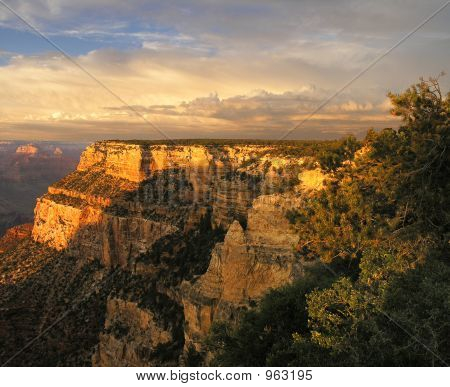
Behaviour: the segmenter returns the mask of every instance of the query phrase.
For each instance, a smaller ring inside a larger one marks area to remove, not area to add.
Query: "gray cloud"
[[[364,41],[368,46],[380,44],[379,40],[395,38],[407,32],[444,3],[442,0],[408,0],[397,2],[386,0],[371,1],[367,0],[283,0],[279,1],[267,0],[230,0],[226,1],[192,0],[188,2],[181,0],[168,0],[164,2],[143,0],[128,2],[120,0],[35,0],[31,1],[9,0],[8,3],[22,15],[44,28],[77,33],[104,33],[134,24],[135,28],[145,31],[146,27],[167,28],[175,29],[183,36],[193,37],[225,46],[229,49],[241,46],[265,46],[283,41],[300,39],[329,40],[337,39],[358,42]],[[447,9],[417,35],[424,36],[437,35],[449,39],[450,32],[447,21],[450,10]],[[5,8],[0,8],[0,20],[11,26],[20,26],[19,22]],[[67,29],[68,24],[73,29]]]
[[[136,111],[151,119],[154,115],[182,118],[181,122],[194,122],[196,118],[204,118],[217,119],[216,128],[220,130],[234,128],[240,128],[247,134],[259,129],[259,133],[264,130],[264,136],[273,136],[289,129],[298,121],[305,117],[317,107],[325,98],[326,92],[312,86],[302,91],[287,91],[279,94],[262,90],[256,91],[248,95],[240,95],[222,99],[216,94],[211,94],[206,97],[199,97],[187,102],[183,102],[177,106],[173,105],[132,106],[132,111],[128,106],[104,108],[110,111],[133,116]],[[389,115],[389,106],[386,100],[376,100],[357,103],[344,94],[340,96],[309,120],[297,134],[301,136],[306,132],[313,130],[317,136],[335,137],[348,132],[363,133],[370,127],[398,126],[398,121]],[[204,127],[209,125],[198,125],[197,129]]]
[[[225,1],[191,0],[144,1],[102,0],[9,0],[8,4],[52,37],[72,37],[103,42],[102,47],[74,58],[141,113],[146,114],[176,136],[200,135],[217,137],[238,135],[272,137],[289,128],[350,79],[359,71],[442,4],[443,0],[406,0],[401,2],[357,0],[320,0],[271,1],[231,0]],[[3,133],[11,138],[25,135],[75,136],[74,128],[88,136],[106,137],[146,135],[145,125],[131,120],[129,110],[122,107],[59,55],[52,53],[30,56],[0,52],[0,124]],[[422,76],[434,75],[443,70],[449,71],[450,55],[450,6],[409,40],[400,46],[329,105],[299,133],[299,137],[332,137],[349,130],[360,133],[370,127],[392,126],[394,122],[386,116],[383,106],[387,90],[400,91]],[[0,26],[25,29],[8,11],[0,6]],[[444,90],[450,87],[450,76],[442,80]],[[119,40],[125,44],[119,49],[112,44]],[[68,130],[58,134],[57,125]]]

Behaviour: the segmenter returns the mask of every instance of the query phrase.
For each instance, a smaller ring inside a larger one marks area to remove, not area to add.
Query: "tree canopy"
[[[293,284],[267,294],[256,307],[246,312],[237,326],[222,322],[213,326],[206,343],[216,365],[238,366],[242,365],[293,366],[307,365],[404,366],[441,366],[450,364],[450,287],[449,242],[450,154],[449,150],[450,116],[450,93],[443,94],[437,77],[419,81],[401,94],[389,93],[393,114],[403,118],[400,129],[370,130],[362,143],[350,136],[316,155],[320,164],[331,176],[324,190],[305,198],[302,206],[289,214],[289,219],[301,238],[296,250],[299,260],[316,262],[316,271]],[[319,267],[328,269],[326,274]]]

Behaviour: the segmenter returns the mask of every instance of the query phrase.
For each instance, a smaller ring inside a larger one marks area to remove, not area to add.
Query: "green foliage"
[[[203,357],[201,353],[197,352],[193,346],[189,346],[186,352],[185,359],[185,365],[188,367],[201,367],[204,361]]]
[[[333,144],[326,149],[322,150],[317,156],[319,163],[323,169],[329,172],[336,171],[340,166],[341,168],[343,162],[347,160],[352,160],[356,151],[360,148],[360,144],[353,135],[351,135]]]
[[[403,94],[389,94],[394,106],[393,113],[402,117],[404,124],[396,134],[395,142],[398,144],[395,150],[385,155],[379,154],[377,141],[374,142],[375,155],[385,162],[389,162],[398,174],[398,186],[394,194],[403,200],[401,204],[410,223],[416,221],[419,226],[430,228],[437,232],[448,232],[450,221],[449,211],[450,163],[450,94],[443,96],[437,79],[431,78],[427,81],[422,80],[418,84],[411,87]]]
[[[353,163],[341,167],[335,174],[326,190],[306,200],[304,206],[298,210],[297,225],[303,240],[298,248],[300,253],[309,259],[319,258],[328,263],[336,259],[360,259],[363,249],[376,245],[393,232],[413,239],[420,233],[433,233],[435,237],[448,236],[450,220],[449,208],[450,184],[449,104],[448,98],[442,99],[437,84],[433,81],[422,82],[400,95],[391,95],[394,113],[403,115],[405,125],[398,130],[386,129],[378,133],[370,130],[363,144],[363,153],[354,159]],[[426,113],[420,113],[420,109],[426,109]]]
[[[245,313],[239,324],[234,327],[225,324],[215,327],[209,339],[210,348],[218,365],[267,365],[298,366],[307,364],[311,366],[441,366],[450,363],[450,279],[449,250],[450,146],[449,142],[450,94],[442,95],[437,78],[422,80],[401,94],[389,94],[393,106],[392,113],[403,118],[403,125],[397,130],[387,129],[377,132],[370,130],[361,145],[354,139],[345,139],[318,153],[318,159],[323,169],[331,173],[324,190],[305,198],[301,207],[287,213],[288,220],[297,228],[300,241],[296,249],[300,259],[324,265],[334,274],[334,282],[324,287],[307,278],[266,296],[258,307]]]
[[[443,365],[450,360],[449,341],[448,335],[450,306],[449,302],[450,286],[448,279],[450,271],[449,266],[433,259],[414,268],[398,256],[382,253],[377,258],[379,265],[377,269],[364,274],[359,281],[353,282],[345,278],[338,280],[331,288],[321,291],[315,291],[308,295],[308,310],[310,319],[311,341],[318,346],[329,350],[329,356],[336,365],[343,361],[347,364],[365,366],[400,366]],[[368,287],[365,281],[369,276],[373,286]],[[386,260],[391,269],[385,269],[382,263]]]
[[[291,285],[269,292],[261,301],[257,308],[244,313],[239,325],[235,327],[226,322],[222,321],[214,324],[206,341],[208,350],[215,354],[214,364],[222,366],[263,366],[267,364],[267,358],[273,358],[272,362],[276,362],[280,343],[289,343],[295,333],[305,333],[308,329],[308,317],[306,307],[306,294],[315,288],[322,288],[330,284],[331,280],[330,274],[324,269],[316,268],[314,271],[310,271],[303,279]]]

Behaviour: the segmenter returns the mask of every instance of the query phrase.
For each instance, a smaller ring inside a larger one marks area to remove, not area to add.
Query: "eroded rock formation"
[[[154,313],[150,310],[140,306],[135,302],[114,298],[107,300],[105,329],[100,335],[98,348],[93,358],[93,366],[137,366],[160,365],[157,359],[153,360],[151,355],[159,348],[164,345],[171,343],[173,339],[171,330],[166,328],[159,323]]]
[[[222,319],[232,320],[269,290],[283,285],[301,277],[303,269],[293,251],[298,237],[286,218],[287,210],[300,206],[303,193],[322,186],[323,176],[319,170],[306,170],[304,158],[291,154],[289,146],[267,145],[180,145],[137,142],[104,141],[89,146],[82,155],[76,170],[52,186],[37,202],[31,240],[12,250],[3,262],[21,261],[28,272],[38,278],[64,277],[59,268],[75,265],[74,273],[84,278],[78,293],[87,300],[94,297],[104,308],[96,311],[102,316],[95,321],[95,329],[77,353],[77,357],[63,361],[68,364],[91,361],[96,366],[141,365],[176,365],[183,357],[183,352],[190,348],[201,350],[203,340],[213,322]],[[43,310],[32,320],[42,328],[54,313],[46,310],[56,305],[71,305],[71,296],[60,298],[57,293],[63,285],[61,280],[52,291],[36,304]],[[9,299],[16,297],[16,283],[24,283],[23,269],[19,268],[7,291]],[[26,249],[45,249],[44,260],[24,256]],[[79,319],[74,317],[60,328],[67,334],[77,327]],[[85,319],[89,322],[95,317],[95,309],[84,306]],[[99,284],[99,288],[88,292],[92,283]],[[93,333],[99,338],[93,345]],[[76,286],[75,276],[69,285]],[[38,286],[46,286],[43,279]],[[44,287],[38,291],[45,295]],[[5,267],[5,274],[12,267]]]
[[[49,187],[48,193],[38,200],[33,231],[34,240],[60,250],[68,250],[79,256],[91,259],[99,259],[107,266],[125,266],[150,248],[158,240],[181,229],[192,229],[200,220],[199,214],[204,213],[206,208],[212,208],[212,221],[215,227],[227,228],[234,219],[245,221],[246,212],[254,198],[261,193],[264,183],[273,184],[274,177],[262,169],[268,169],[268,147],[257,146],[229,147],[142,145],[114,142],[101,142],[88,147],[81,157],[77,170],[59,182]],[[297,159],[285,158],[284,163],[297,164]],[[274,161],[279,163],[280,156]],[[267,174],[268,180],[262,181]]]
[[[197,350],[201,350],[201,341],[207,334],[214,320],[232,320],[238,316],[240,310],[244,309],[271,289],[287,284],[300,277],[302,273],[302,266],[294,254],[294,247],[298,240],[298,237],[285,217],[286,211],[299,205],[300,199],[292,194],[286,195],[277,194],[261,196],[254,200],[252,208],[248,211],[248,222],[245,231],[238,221],[234,221],[225,236],[224,242],[216,244],[212,252],[210,264],[206,273],[193,281],[183,283],[182,289],[185,320],[185,348],[193,347]]]
[[[18,147],[17,146],[16,153],[20,154],[33,155],[37,154],[39,152],[39,148],[32,144],[28,144],[26,145],[22,145]]]

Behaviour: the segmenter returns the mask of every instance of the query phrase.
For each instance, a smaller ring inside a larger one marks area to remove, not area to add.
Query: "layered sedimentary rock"
[[[148,150],[138,145],[115,142],[102,143],[94,144],[88,147],[81,157],[78,167],[78,171],[93,171],[97,169],[107,174],[115,177],[124,178],[130,181],[139,182],[148,177],[150,173],[149,166],[149,154]]]
[[[196,226],[207,209],[212,209],[212,223],[217,227],[227,228],[234,219],[245,221],[246,212],[254,198],[259,195],[265,183],[270,185],[274,180],[267,171],[267,153],[271,148],[260,146],[222,147],[131,144],[115,141],[94,143],[82,155],[77,170],[49,188],[48,193],[39,199],[35,211],[35,221],[33,231],[34,240],[59,250],[67,250],[76,255],[88,259],[98,259],[104,264],[110,266],[125,266],[143,253],[149,250],[156,241],[180,230],[186,231]]]
[[[16,153],[21,154],[34,155],[38,153],[39,152],[39,148],[32,144],[26,144],[28,145],[23,145],[19,146],[16,150]]]
[[[28,145],[23,145],[19,142],[3,142],[0,146],[0,237],[10,227],[24,223],[33,222],[33,212],[37,198],[45,193],[49,185],[62,178],[75,169],[83,146],[60,144],[60,148],[64,153],[60,155],[54,155],[55,145],[48,143],[40,143],[36,146]]]
[[[90,260],[100,260],[105,266],[126,266],[131,259],[149,250],[157,240],[177,231],[177,227],[171,225],[164,222],[158,222],[140,217],[111,215],[97,207],[89,205],[74,206],[66,204],[62,204],[48,198],[41,198],[37,204],[33,234],[35,241],[48,244],[58,250],[65,250],[74,255]]]
[[[62,325],[60,335],[65,341],[85,323],[94,326],[75,359],[69,357],[73,350],[68,343],[66,364],[92,363],[97,366],[120,366],[176,365],[187,349],[202,350],[202,341],[214,321],[237,319],[242,310],[249,307],[271,289],[284,285],[302,276],[303,268],[294,252],[298,237],[286,218],[287,210],[301,206],[302,194],[322,187],[324,177],[318,169],[308,170],[305,165],[315,165],[300,157],[287,146],[232,144],[188,145],[139,142],[104,141],[90,145],[82,155],[76,170],[48,188],[48,192],[37,201],[31,241],[23,242],[23,249],[16,249],[3,260],[5,268],[1,278],[5,284],[26,284],[24,272],[41,279],[36,305],[41,312],[35,315],[29,309],[24,315],[27,320],[33,314],[33,325],[46,326],[54,314],[55,304],[60,312],[74,301],[81,302],[83,314],[69,315]],[[10,263],[21,260],[23,268],[12,276],[8,273]],[[54,277],[59,277],[57,286],[46,294],[44,285]],[[29,258],[24,255],[27,248],[46,252]],[[71,299],[78,282],[77,276],[84,278],[75,300]],[[98,302],[99,308],[84,306],[84,299]],[[70,290],[65,289],[64,278],[69,278]],[[57,345],[53,344],[49,347],[52,356]],[[13,290],[9,296],[12,301],[17,295]],[[20,296],[25,297],[26,291],[19,290]],[[21,311],[17,311],[16,319],[20,319]]]
[[[223,243],[218,243],[212,252],[210,264],[206,273],[193,281],[183,283],[182,289],[185,320],[185,348],[193,347],[197,350],[201,350],[201,341],[207,334],[214,320],[231,320],[237,317],[240,311],[259,298],[272,288],[276,288],[291,282],[302,275],[302,267],[294,255],[294,248],[298,238],[285,216],[286,211],[299,205],[300,199],[293,195],[267,195],[256,198],[248,214],[248,223],[245,231],[238,221],[234,221],[227,233]]]
[[[108,281],[108,270],[101,267],[98,262],[83,262],[78,259],[50,249],[29,239],[24,239],[13,248],[0,255],[0,360],[2,364],[9,360],[8,366],[83,366],[90,365],[93,346],[98,343],[99,335],[104,323],[106,298],[111,290],[112,281]],[[44,330],[58,320],[58,324],[54,325],[48,333],[43,334]],[[23,347],[28,348],[13,358]],[[27,346],[33,339],[33,346]],[[63,313],[65,317],[61,320]]]

